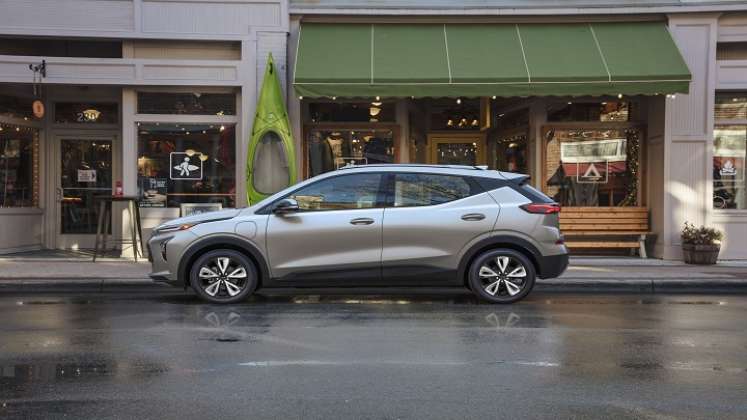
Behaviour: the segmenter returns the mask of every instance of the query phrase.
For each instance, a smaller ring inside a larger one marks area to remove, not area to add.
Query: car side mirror
[[[281,215],[285,214],[299,211],[299,207],[298,202],[294,199],[287,198],[278,201],[273,205],[272,212],[277,215]]]

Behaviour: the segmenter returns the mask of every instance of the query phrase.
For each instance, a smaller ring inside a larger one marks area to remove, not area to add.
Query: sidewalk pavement
[[[686,265],[680,262],[650,259],[626,258],[578,257],[572,259],[569,268],[559,279],[537,279],[537,290],[557,292],[588,292],[603,293],[610,292],[633,293],[747,293],[747,261],[725,261],[713,266],[702,266]],[[102,292],[125,291],[176,291],[180,290],[148,279],[150,264],[146,261],[137,262],[115,258],[100,259],[94,264],[88,256],[45,257],[43,254],[39,256],[0,256],[0,292]]]

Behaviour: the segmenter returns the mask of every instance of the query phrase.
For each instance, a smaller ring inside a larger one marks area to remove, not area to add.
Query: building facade
[[[285,91],[296,144],[297,171],[304,178],[351,163],[402,162],[472,164],[531,174],[533,184],[568,207],[646,207],[649,215],[648,255],[668,259],[681,259],[679,233],[684,222],[713,225],[725,231],[721,259],[747,259],[747,200],[745,180],[747,153],[747,2],[724,1],[568,2],[526,2],[499,0],[451,2],[443,0],[102,0],[0,1],[0,254],[37,249],[92,248],[97,218],[96,196],[121,190],[140,199],[145,236],[158,223],[180,215],[183,204],[212,203],[227,207],[246,206],[246,156],[258,91],[268,54],[272,53]],[[127,238],[127,214],[116,210],[111,222],[113,235]],[[662,56],[645,55],[663,44]],[[343,81],[350,86],[329,88]]]
[[[563,2],[485,1],[448,2],[439,0],[319,1],[291,0],[289,68],[295,71],[288,86],[295,88],[289,104],[297,134],[301,171],[308,176],[349,162],[364,163],[371,161],[474,164],[531,174],[533,184],[572,211],[576,207],[597,207],[613,214],[621,207],[645,207],[649,215],[648,253],[658,258],[681,259],[680,230],[685,222],[715,226],[725,232],[721,255],[725,259],[747,259],[747,209],[744,168],[747,146],[747,6],[744,2]],[[670,59],[686,64],[684,73],[665,67]],[[440,74],[438,56],[445,56],[446,70]],[[631,86],[644,80],[654,82],[637,90]],[[337,32],[337,41],[325,36],[324,31]],[[669,33],[659,40],[654,27]],[[666,85],[686,79],[686,87]],[[469,91],[469,84],[478,85],[482,93]],[[594,66],[599,66],[600,76],[592,76]],[[444,50],[430,58],[432,48]],[[483,31],[476,38],[465,34]],[[674,41],[670,49],[664,37]],[[518,48],[506,47],[516,41]],[[589,58],[593,54],[602,64]]]
[[[0,0],[0,254],[37,249],[74,249],[93,248],[99,206],[93,197],[122,191],[124,195],[140,196],[144,233],[163,221],[179,216],[181,204],[213,202],[225,207],[246,206],[245,181],[246,140],[268,54],[272,53],[284,79],[289,12],[287,0],[181,0],[104,0],[24,1]],[[114,237],[128,237],[126,213],[117,208],[111,221]],[[198,173],[173,169],[187,158]]]

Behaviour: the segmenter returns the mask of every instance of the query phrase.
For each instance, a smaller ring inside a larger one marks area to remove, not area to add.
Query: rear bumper
[[[543,279],[560,277],[567,268],[569,263],[569,254],[557,254],[559,255],[544,256],[539,259],[538,264],[539,277]]]

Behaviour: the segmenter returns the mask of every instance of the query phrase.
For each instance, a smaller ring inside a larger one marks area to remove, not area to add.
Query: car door
[[[499,206],[480,186],[468,177],[443,174],[415,173],[395,173],[389,184],[389,196],[384,214],[382,262],[382,275],[385,280],[436,283],[455,281],[459,253],[470,241],[492,230],[499,213]]]
[[[299,211],[280,215],[271,214],[268,221],[266,242],[272,277],[279,281],[303,280],[308,281],[340,281],[348,283],[355,283],[366,280],[379,280],[381,275],[381,256],[383,207],[385,195],[382,188],[383,174],[367,172],[334,176],[305,186],[287,196],[297,201],[299,205]]]

